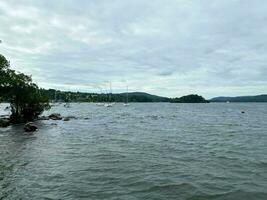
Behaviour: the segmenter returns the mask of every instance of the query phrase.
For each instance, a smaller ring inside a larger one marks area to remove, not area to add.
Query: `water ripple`
[[[22,125],[0,129],[0,200],[23,199],[62,199],[67,200],[78,199],[121,199],[134,200],[145,199],[220,200],[267,199],[266,187],[267,183],[267,109],[266,104],[173,104],[161,103],[133,104],[126,108],[118,103],[109,109],[91,104],[72,104],[70,109],[59,106],[46,113],[58,112],[65,116],[74,116],[78,118],[67,122],[61,121],[38,121],[39,131],[34,135],[30,136],[24,134]],[[246,115],[240,114],[240,110],[246,110]]]

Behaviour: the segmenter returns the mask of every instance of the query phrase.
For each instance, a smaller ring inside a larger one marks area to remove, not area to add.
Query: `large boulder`
[[[7,118],[3,118],[1,119],[0,120],[0,127],[6,127],[10,125],[10,120]]]
[[[54,113],[50,115],[49,114],[49,119],[56,120],[62,120],[62,118],[60,114],[58,113]]]
[[[33,132],[37,130],[39,128],[32,122],[28,122],[30,123],[26,123],[24,126],[25,133],[26,132]]]

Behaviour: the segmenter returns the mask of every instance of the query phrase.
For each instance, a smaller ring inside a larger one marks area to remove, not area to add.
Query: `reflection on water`
[[[53,108],[49,113],[58,112],[65,116],[70,115],[78,117],[69,121],[43,121],[37,122],[40,129],[35,135],[25,135],[21,125],[0,129],[0,199],[166,199],[243,199],[267,199],[266,187],[267,179],[267,104],[254,103],[234,104],[187,104],[149,103],[147,104],[132,104],[128,108],[119,103],[110,108],[102,107],[91,104],[72,104],[70,108],[65,108],[61,105]]]

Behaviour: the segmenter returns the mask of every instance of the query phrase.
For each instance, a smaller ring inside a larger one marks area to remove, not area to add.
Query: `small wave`
[[[163,116],[157,115],[146,115],[148,116],[143,116],[143,118],[148,118],[149,119],[156,120],[164,118]]]
[[[170,196],[176,195],[174,196],[179,197],[179,195],[186,194],[191,194],[200,192],[197,188],[191,184],[187,183],[183,183],[179,184],[168,184],[151,186],[145,189],[146,188],[144,188],[137,190],[133,190],[133,191],[138,193],[153,194],[151,193],[163,194],[168,196],[172,195]],[[131,185],[137,185],[137,183],[133,184]],[[150,184],[152,184],[151,182]]]
[[[260,167],[267,169],[267,161],[261,161],[257,163]]]
[[[247,200],[245,199],[252,200],[262,200],[267,199],[267,193],[261,192],[248,192],[241,190],[236,190],[238,191],[233,191],[225,193],[217,194],[210,194],[200,195],[194,196],[190,198],[187,198],[187,200]]]

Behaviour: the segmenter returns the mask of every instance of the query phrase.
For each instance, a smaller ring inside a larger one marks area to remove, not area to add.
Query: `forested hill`
[[[202,97],[203,96],[195,95],[189,95],[178,98],[169,98],[150,94],[142,92],[135,92],[125,93],[107,94],[101,93],[103,94],[95,93],[90,93],[76,92],[62,91],[51,89],[45,90],[47,89],[42,89],[41,91],[42,95],[48,96],[47,97],[51,100],[49,101],[64,102],[126,102],[128,98],[128,102],[161,102],[184,103],[205,103],[209,102]]]
[[[230,97],[217,97],[210,99],[210,102],[267,102],[267,95],[265,94],[261,94],[263,95],[251,96],[246,96]]]
[[[45,95],[49,97],[50,101],[69,102],[110,102],[108,101],[117,102],[126,102],[127,100],[127,93],[111,94],[107,94],[101,93],[103,94],[95,93],[71,92],[67,91],[60,91],[52,89],[47,89],[49,90],[42,89],[41,92]],[[147,93],[139,92],[131,92],[133,93],[128,93],[128,102],[170,102],[169,98],[153,95]]]
[[[209,101],[208,101],[203,97],[196,94],[193,94],[189,95],[183,96],[179,98],[175,98],[171,99],[171,102],[174,103],[209,103]]]

